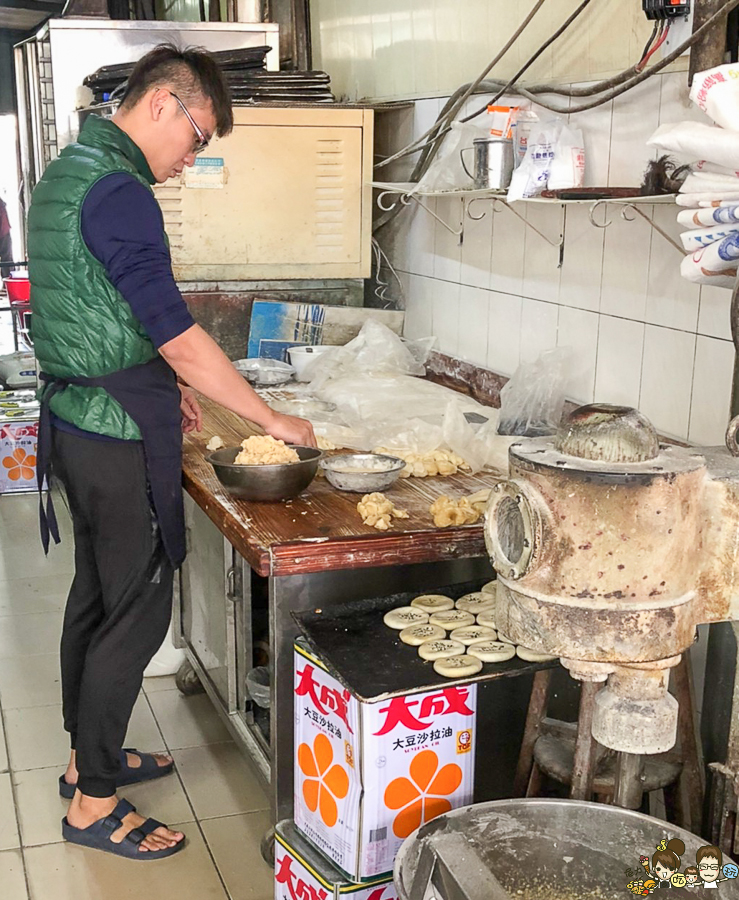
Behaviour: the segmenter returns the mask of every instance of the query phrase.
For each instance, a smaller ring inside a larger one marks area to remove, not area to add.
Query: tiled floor
[[[38,542],[35,497],[4,495],[0,497],[0,899],[11,900],[130,900],[144,896],[164,900],[267,900],[273,895],[272,872],[259,855],[259,842],[270,824],[267,798],[248,762],[242,757],[205,694],[186,698],[176,690],[172,677],[147,679],[132,718],[126,743],[149,751],[168,750],[176,761],[176,774],[153,783],[126,788],[122,793],[145,815],[151,815],[187,833],[188,846],[177,856],[144,866],[106,854],[69,845],[61,840],[60,820],[67,806],[57,795],[57,778],[68,757],[68,742],[62,728],[58,652],[63,606],[72,573],[72,545],[68,520],[63,523],[63,543],[44,558]]]

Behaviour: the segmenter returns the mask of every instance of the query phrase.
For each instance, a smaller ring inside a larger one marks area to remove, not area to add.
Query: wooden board
[[[500,475],[492,472],[444,477],[400,479],[386,494],[397,506],[410,512],[409,519],[395,520],[390,532],[381,532],[363,524],[356,508],[361,495],[337,491],[319,476],[299,498],[282,503],[256,503],[234,498],[222,487],[206,458],[205,444],[215,434],[219,434],[227,445],[237,444],[256,430],[239,417],[201,396],[204,423],[202,433],[185,436],[183,452],[183,484],[188,493],[261,576],[294,575],[328,570],[417,563],[486,556],[482,524],[444,528],[434,527],[429,512],[429,505],[442,494],[458,497],[492,486]]]

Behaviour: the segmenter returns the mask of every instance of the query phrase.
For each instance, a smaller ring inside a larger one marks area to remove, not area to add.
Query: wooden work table
[[[440,528],[434,526],[429,511],[430,504],[443,493],[457,498],[491,486],[501,474],[491,472],[427,478],[400,478],[386,494],[398,508],[408,511],[409,519],[395,519],[389,531],[383,532],[363,524],[356,507],[361,495],[338,491],[319,475],[298,498],[282,503],[256,503],[234,498],[221,485],[207,459],[206,444],[213,435],[220,435],[226,445],[236,445],[255,431],[241,418],[205,398],[200,398],[203,411],[203,431],[185,436],[183,460],[184,488],[223,534],[260,576],[272,576],[302,574],[330,570],[431,562],[486,555],[481,522],[474,525]]]
[[[498,473],[401,479],[386,493],[398,508],[408,510],[409,519],[396,519],[387,533],[364,525],[356,507],[361,495],[337,491],[320,476],[296,499],[282,503],[255,503],[234,498],[222,487],[207,459],[206,443],[219,434],[227,446],[238,444],[253,431],[242,418],[203,398],[203,432],[184,437],[183,472],[189,552],[181,573],[178,611],[179,635],[192,667],[226,721],[236,742],[253,758],[268,784],[274,822],[293,816],[293,643],[299,632],[293,614],[317,608],[329,611],[333,605],[412,591],[424,592],[464,583],[482,584],[494,576],[485,548],[482,524],[443,528],[434,527],[428,508],[442,493],[457,498],[492,486]],[[249,687],[249,675],[255,664],[254,647],[269,643],[271,715],[255,709]]]

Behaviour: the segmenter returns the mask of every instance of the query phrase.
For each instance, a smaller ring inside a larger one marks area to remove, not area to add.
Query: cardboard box
[[[352,900],[399,900],[392,879],[385,878],[360,884],[350,882],[302,837],[292,822],[284,822],[277,825],[275,837],[275,900],[339,900],[343,897],[348,897]]]
[[[300,642],[295,647],[295,824],[303,834],[352,881],[359,882],[391,873],[395,857],[403,841],[421,824],[439,815],[472,802],[474,773],[474,734],[477,693],[476,685],[441,687],[431,691],[394,696],[373,703],[360,701],[326,670],[325,665]]]
[[[13,421],[0,421],[0,493],[21,492],[36,490],[36,451],[38,436],[38,420],[26,420],[21,419]]]

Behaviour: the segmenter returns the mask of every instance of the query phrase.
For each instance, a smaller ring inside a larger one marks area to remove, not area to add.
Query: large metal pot
[[[268,465],[237,465],[233,462],[242,447],[227,447],[211,453],[207,458],[220,482],[234,496],[246,500],[266,502],[277,502],[297,497],[314,479],[322,453],[318,449],[296,445],[290,445],[298,454],[300,461],[288,464]]]
[[[461,874],[459,882],[452,876],[441,879],[449,890],[432,889],[439,900],[456,900],[465,896],[472,900],[489,900],[498,894],[485,883],[485,871],[491,872],[512,900],[623,900],[632,895],[626,885],[638,877],[646,877],[639,856],[652,858],[662,839],[680,838],[686,844],[680,871],[695,864],[697,850],[709,843],[686,831],[646,815],[607,805],[567,800],[517,799],[488,802],[452,811],[427,823],[405,841],[396,858],[394,878],[399,900],[424,900],[423,883],[428,884],[429,863],[438,857],[431,848],[436,844],[442,858],[457,859]],[[739,898],[739,879],[721,881],[718,897]],[[669,896],[674,899],[695,893],[687,888],[673,887]],[[723,856],[722,866],[734,862]],[[446,840],[451,853],[446,853],[443,844]]]

